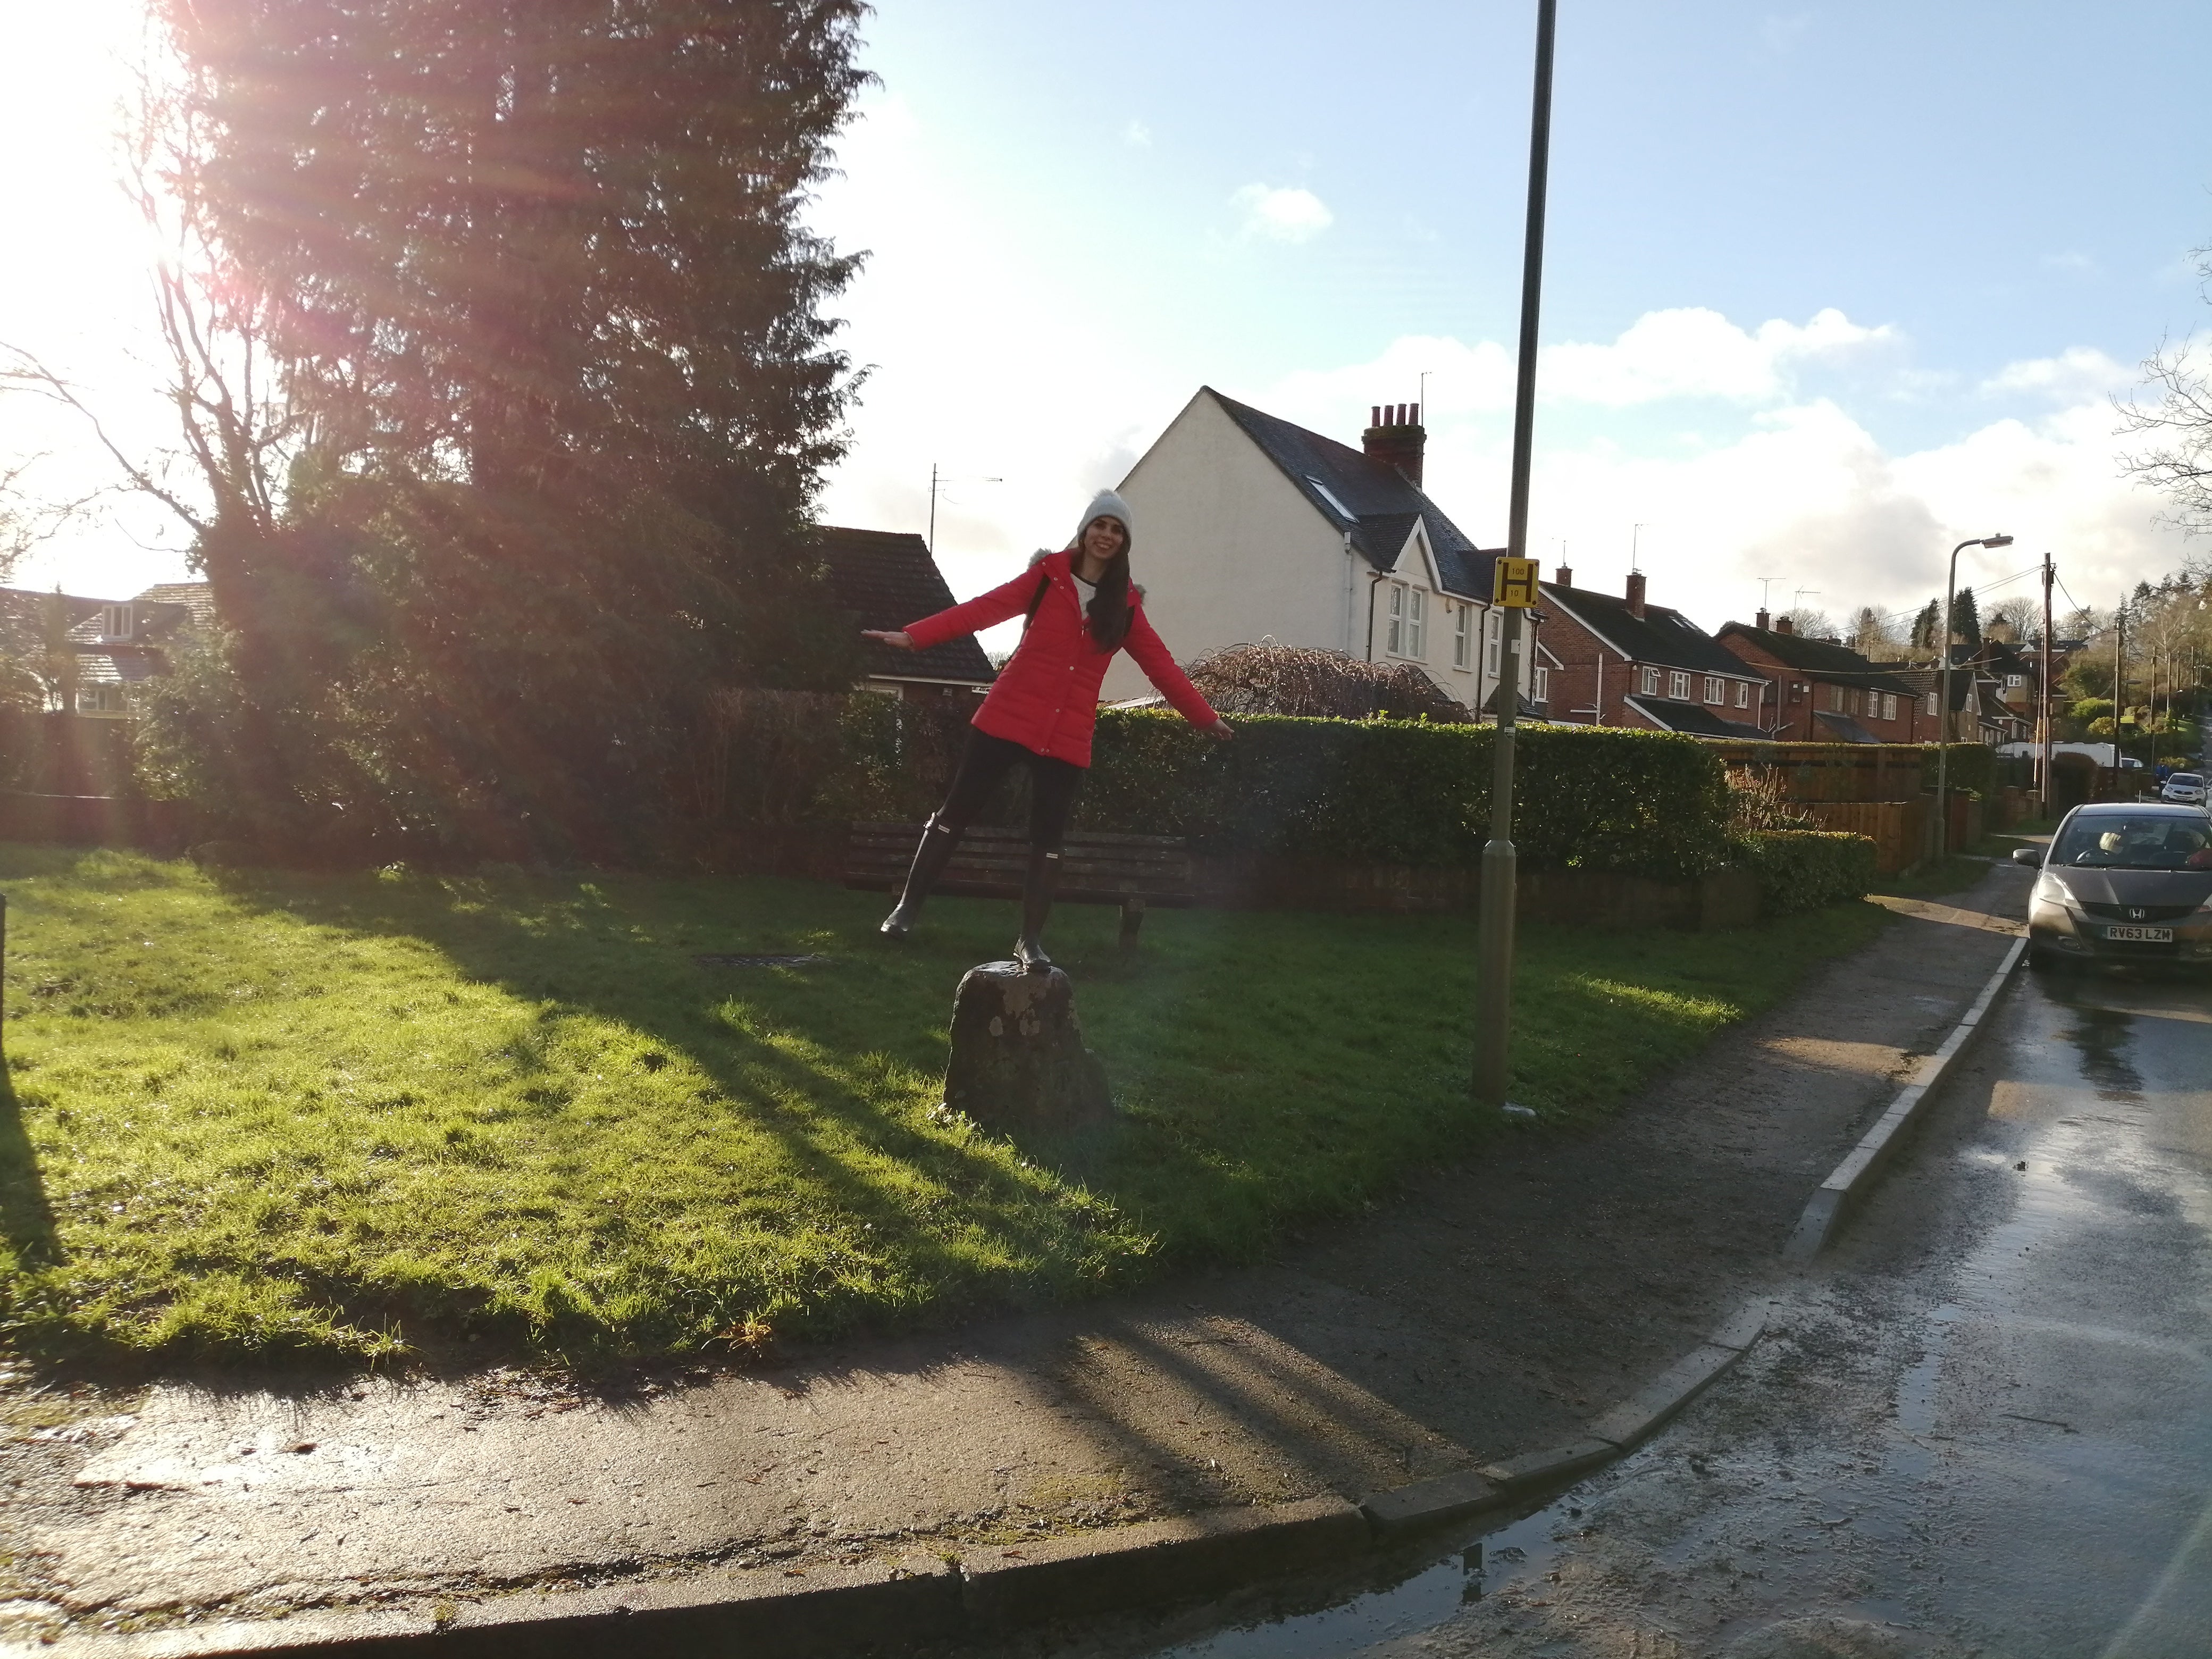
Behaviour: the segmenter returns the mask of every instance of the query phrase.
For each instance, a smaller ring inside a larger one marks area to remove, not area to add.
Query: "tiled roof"
[[[816,536],[838,603],[858,617],[860,627],[891,632],[951,605],[956,601],[921,536],[821,526]],[[900,650],[872,641],[863,642],[864,662],[870,675],[880,678],[989,684],[994,673],[980,642],[970,635],[917,652]]]
[[[155,646],[174,640],[179,634],[190,631],[198,621],[192,605],[185,602],[149,600],[141,598],[127,602],[131,612],[129,640],[115,641],[119,644]],[[69,638],[77,644],[106,644],[111,641],[105,631],[105,607],[101,607],[70,629]]]
[[[53,596],[50,591],[0,588],[0,627],[21,637],[34,638],[43,624],[45,607]],[[72,628],[88,618],[94,617],[110,601],[64,594],[64,601]]]
[[[204,581],[159,584],[150,586],[134,597],[134,602],[184,605],[189,613],[191,626],[203,629],[212,628],[216,617],[211,585]]]
[[[1833,740],[1845,743],[1874,744],[1881,742],[1880,738],[1850,716],[1837,712],[1814,711],[1814,720],[1832,732]]]
[[[1647,604],[1641,619],[1631,613],[1626,597],[1543,583],[1542,593],[1598,636],[1636,662],[1744,678],[1758,678],[1756,671],[1670,606]]]
[[[1763,649],[1782,663],[1820,679],[1904,694],[1911,690],[1897,668],[1876,663],[1858,652],[1838,642],[1763,629],[1731,621],[1719,631],[1723,641],[1737,635]]]
[[[1704,738],[1765,741],[1770,735],[1754,725],[1726,720],[1705,705],[1643,696],[1632,696],[1625,700],[1667,731]]]
[[[137,684],[155,678],[160,672],[155,654],[126,650],[113,653],[79,650],[76,654],[77,678],[82,684]]]
[[[1425,494],[1395,469],[1352,447],[1227,398],[1208,387],[1203,388],[1333,526],[1349,533],[1353,545],[1377,571],[1391,569],[1418,520],[1425,526],[1443,588],[1460,597],[1487,600],[1492,592],[1492,565],[1502,550],[1480,550]]]

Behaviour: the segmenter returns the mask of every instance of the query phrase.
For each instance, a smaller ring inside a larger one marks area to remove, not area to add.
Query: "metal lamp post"
[[[1942,629],[1942,661],[1941,676],[1936,855],[1941,858],[1948,853],[1948,751],[1953,737],[1951,702],[1953,665],[1951,637],[1954,618],[1956,565],[1959,555],[1968,545],[1994,549],[2013,544],[2012,536],[2000,533],[1990,537],[1964,540],[1953,549],[1949,559]]]
[[[1512,834],[1515,730],[1517,720],[1523,608],[1534,599],[1534,573],[1527,559],[1527,536],[1557,0],[1539,0],[1507,548],[1492,598],[1504,601],[1501,635],[1501,680],[1497,692],[1490,830],[1481,863],[1474,1091],[1478,1101],[1499,1109],[1506,1105],[1517,874]]]

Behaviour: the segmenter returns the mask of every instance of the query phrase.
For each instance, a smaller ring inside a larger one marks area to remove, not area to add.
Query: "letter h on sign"
[[[1493,563],[1493,604],[1507,608],[1525,609],[1534,607],[1538,601],[1539,561],[1532,559],[1519,559],[1500,556]]]

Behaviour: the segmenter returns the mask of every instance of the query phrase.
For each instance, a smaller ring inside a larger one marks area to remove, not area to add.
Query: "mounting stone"
[[[982,963],[964,974],[956,995],[944,1103],[988,1131],[1017,1139],[1091,1127],[1111,1118],[1113,1109],[1103,1065],[1084,1044],[1069,976],[1058,968],[1028,973],[1012,961]]]

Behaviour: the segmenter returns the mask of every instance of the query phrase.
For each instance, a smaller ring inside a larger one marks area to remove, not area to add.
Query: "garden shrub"
[[[1770,916],[1794,914],[1862,897],[1872,888],[1876,874],[1876,843],[1870,838],[1855,834],[1813,830],[1767,830],[1744,834],[1734,846],[1736,860],[1753,871],[1760,879],[1762,914]]]

